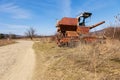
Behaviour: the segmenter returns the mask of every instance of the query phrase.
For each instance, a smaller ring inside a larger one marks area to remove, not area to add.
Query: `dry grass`
[[[117,39],[120,40],[120,27],[109,27],[105,29],[104,28],[105,34],[105,36],[113,39]]]
[[[15,43],[15,41],[13,40],[1,39],[0,40],[0,46],[2,46]]]
[[[104,44],[80,44],[78,47],[74,48],[60,48],[53,42],[47,42],[43,41],[39,42],[36,42],[33,47],[35,49],[36,57],[37,61],[35,71],[35,75],[33,76],[33,80],[120,80],[120,42],[116,40],[106,40],[108,41]]]

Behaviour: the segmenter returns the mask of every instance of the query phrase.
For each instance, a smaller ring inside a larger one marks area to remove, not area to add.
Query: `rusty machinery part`
[[[77,45],[78,40],[77,40],[73,38],[63,38],[61,39],[60,39],[58,43],[57,43],[59,47],[63,47],[64,46],[69,47],[73,47]]]
[[[87,36],[89,37],[85,37],[82,39],[86,42],[84,43],[89,43],[96,42],[97,38],[98,37]]]
[[[100,22],[94,25],[90,26],[90,29],[94,28],[104,23],[105,23],[105,21],[101,21],[103,22]]]
[[[91,16],[93,14],[91,13],[86,12],[82,13],[79,17],[75,18],[71,18],[67,17],[62,18],[61,20],[57,22],[57,26],[56,24],[58,34],[57,35],[57,39],[56,37],[57,41],[57,44],[61,46],[67,45],[68,47],[70,43],[70,46],[72,42],[73,44],[80,41],[80,40],[84,40],[86,42],[91,42],[89,43],[96,41],[97,38],[95,37],[91,37],[93,36],[88,35],[90,30],[106,22],[104,21],[103,21],[91,26],[85,26],[85,20],[81,21],[83,22],[81,24],[80,21],[81,19],[79,18],[83,17],[85,19]],[[87,37],[85,36],[82,35],[87,35]]]

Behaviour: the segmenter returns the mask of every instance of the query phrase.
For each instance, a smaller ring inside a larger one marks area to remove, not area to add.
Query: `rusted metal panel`
[[[85,34],[89,33],[89,29],[90,31],[89,27],[84,27],[78,26],[77,28],[77,32],[80,34]]]
[[[77,26],[72,27],[74,26],[62,26],[64,25],[60,26],[60,30],[63,31],[76,31],[77,27]]]
[[[65,43],[70,41],[70,38],[62,38],[60,41],[60,42]]]
[[[75,31],[66,31],[66,35],[69,37],[78,37],[79,36],[77,32]]]
[[[78,20],[77,18],[71,18],[66,17],[62,18],[58,23],[57,26],[64,25],[73,26],[77,26]]]

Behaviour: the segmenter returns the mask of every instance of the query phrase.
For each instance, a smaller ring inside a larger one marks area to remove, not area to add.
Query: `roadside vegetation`
[[[105,33],[104,33],[106,37],[108,37],[112,39],[115,39],[120,40],[120,27],[108,27],[110,28],[106,28],[104,29]]]
[[[0,46],[4,46],[10,44],[17,43],[13,40],[1,39],[0,40]]]
[[[120,80],[120,42],[119,40],[111,39],[106,40],[106,43],[102,44],[97,43],[95,44],[86,44],[80,43],[79,46],[73,48],[61,47],[57,47],[56,43],[52,41],[49,40],[51,39],[44,39],[46,40],[42,40],[39,42],[35,42],[33,48],[35,49],[36,59],[37,59],[36,66],[34,73],[33,80]]]
[[[6,34],[0,33],[0,46],[2,46],[15,43],[16,42],[12,39],[16,39],[17,37],[17,35],[13,34]]]

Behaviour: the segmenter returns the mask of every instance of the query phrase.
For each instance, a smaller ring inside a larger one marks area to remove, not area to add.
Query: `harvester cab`
[[[78,26],[85,26],[85,20],[90,17],[91,17],[92,13],[87,12],[83,12],[85,13],[82,13],[77,17],[78,21]]]

